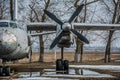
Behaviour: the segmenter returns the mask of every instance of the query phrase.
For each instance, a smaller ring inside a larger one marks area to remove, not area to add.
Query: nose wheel
[[[61,51],[61,59],[57,59],[56,62],[56,74],[69,74],[69,61],[67,60],[63,60],[63,52],[64,48],[62,46]]]
[[[1,66],[0,67],[0,76],[10,76],[10,67],[8,66],[5,67]]]
[[[0,66],[0,76],[10,76],[10,67],[9,66],[5,66],[5,63],[3,59],[3,66]]]

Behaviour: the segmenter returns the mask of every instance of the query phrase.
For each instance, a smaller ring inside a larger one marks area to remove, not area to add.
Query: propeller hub
[[[69,23],[64,23],[62,27],[63,30],[65,31],[69,31],[71,28],[71,24]]]

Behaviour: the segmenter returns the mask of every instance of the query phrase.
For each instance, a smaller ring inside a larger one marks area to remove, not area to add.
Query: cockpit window
[[[0,27],[8,27],[8,22],[0,22]]]
[[[15,23],[10,23],[10,27],[15,28],[17,28],[17,24]]]

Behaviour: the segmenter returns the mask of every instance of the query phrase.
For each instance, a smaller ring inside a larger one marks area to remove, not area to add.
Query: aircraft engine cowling
[[[0,31],[0,55],[7,55],[13,52],[17,49],[17,40],[16,36],[12,33],[6,30],[4,31]]]

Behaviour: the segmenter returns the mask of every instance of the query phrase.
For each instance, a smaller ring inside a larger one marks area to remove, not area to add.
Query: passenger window
[[[17,28],[17,24],[15,23],[10,23],[10,27],[15,28]]]

